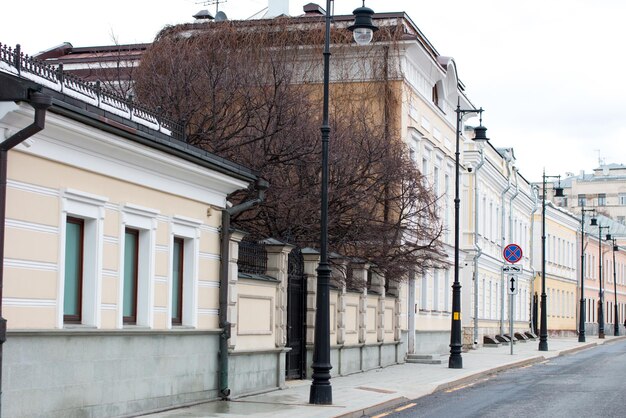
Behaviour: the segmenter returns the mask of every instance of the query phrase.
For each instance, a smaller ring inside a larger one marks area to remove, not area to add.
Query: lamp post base
[[[604,315],[603,302],[601,298],[598,302],[598,330],[599,328],[598,335],[599,339],[603,339],[605,338],[605,334]]]
[[[310,388],[310,404],[325,405],[332,405],[332,388],[330,384],[320,385],[316,385],[314,382]]]
[[[463,363],[461,354],[459,352],[458,354],[452,353],[449,358],[449,368],[458,369],[462,369],[463,367]]]
[[[580,314],[579,323],[579,327],[578,342],[586,342],[585,333],[585,323],[586,313],[585,300],[581,297],[580,304],[580,308],[579,310]]]
[[[541,312],[540,331],[539,347],[538,348],[539,351],[548,351],[548,338],[547,315],[547,295],[545,292],[545,276],[542,276],[542,288],[543,288],[541,296],[540,305]]]

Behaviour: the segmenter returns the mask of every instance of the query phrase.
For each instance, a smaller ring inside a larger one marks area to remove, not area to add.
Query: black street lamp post
[[[459,369],[463,367],[461,354],[462,350],[461,296],[461,285],[459,279],[459,258],[460,236],[460,136],[461,122],[464,115],[470,113],[479,113],[481,117],[480,125],[474,129],[475,135],[473,141],[488,141],[486,134],[486,128],[482,126],[482,115],[483,109],[461,109],[459,101],[456,111],[457,116],[456,125],[455,178],[455,231],[454,264],[454,282],[452,288],[452,311],[451,326],[450,347],[449,368]]]
[[[584,238],[585,216],[585,212],[591,212],[595,214],[595,209],[585,209],[583,205],[581,209],[581,262],[580,281],[581,279],[580,288],[580,309],[578,342],[586,342],[585,333],[586,309],[584,295],[584,287],[585,265],[585,251]],[[591,225],[596,225],[595,218],[591,218]]]
[[[605,336],[604,309],[603,308],[604,303],[603,278],[602,272],[603,268],[602,241],[602,230],[605,229],[609,230],[609,226],[602,226],[598,224],[598,235],[599,257],[598,271],[599,273],[599,290],[598,313],[598,337],[604,340]]]
[[[542,288],[540,304],[541,317],[540,324],[540,337],[538,351],[548,351],[547,313],[546,275],[546,202],[547,180],[549,178],[559,178],[559,186],[554,188],[556,197],[564,197],[563,189],[560,185],[560,176],[554,176],[546,175],[544,169],[542,177],[543,182],[542,189],[542,280],[541,282]]]
[[[330,359],[330,309],[329,290],[331,274],[331,270],[328,260],[328,162],[330,130],[329,117],[329,70],[330,48],[331,0],[327,0],[326,4],[325,27],[325,40],[323,54],[323,116],[321,129],[322,153],[320,242],[320,262],[317,269],[317,287],[312,376],[312,383],[310,389],[310,404],[332,404],[332,388],[330,382],[330,371],[332,367]],[[372,23],[373,10],[363,6],[354,10],[355,22],[349,29],[353,31],[355,41],[361,46],[371,41],[373,32],[378,29]]]
[[[616,243],[616,239],[612,237],[613,251],[613,268],[614,290],[614,336],[619,336],[619,322],[617,294],[616,283],[616,265],[615,252],[620,249]],[[607,240],[611,239],[607,233]]]

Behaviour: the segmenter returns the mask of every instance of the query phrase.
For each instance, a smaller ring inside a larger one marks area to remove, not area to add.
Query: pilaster
[[[370,291],[378,294],[376,326],[376,334],[378,342],[383,342],[384,340],[385,329],[384,328],[385,324],[384,320],[385,310],[385,277],[382,275],[372,270],[371,276]]]
[[[362,290],[359,295],[358,320],[358,340],[359,344],[363,344],[366,342],[367,330],[367,323],[366,319],[367,311],[367,280],[370,264],[365,262],[357,262],[352,264],[352,271],[354,283],[362,288]]]
[[[340,257],[332,257],[332,284],[337,287],[338,291],[337,310],[337,344],[341,345],[345,344],[346,328],[346,278],[348,265],[348,261],[344,258]]]
[[[394,296],[394,306],[393,315],[394,315],[392,323],[393,325],[393,329],[394,341],[401,341],[401,319],[403,302],[401,296],[401,283],[395,280],[390,280],[388,286],[388,290],[387,295]]]
[[[288,256],[295,246],[283,243],[273,239],[264,240],[265,247],[267,254],[267,269],[266,274],[271,277],[277,279],[278,283],[275,300],[275,341],[276,347],[285,347],[287,336],[287,310],[288,296],[287,292],[288,280]]]
[[[305,248],[301,250],[304,262],[304,273],[306,277],[307,288],[306,305],[306,345],[310,346],[314,344],[314,336],[315,322],[317,287],[317,270],[320,260],[319,252],[310,248]]]
[[[239,244],[246,234],[244,231],[232,230],[229,239],[229,252],[228,275],[228,297],[227,320],[230,324],[231,328],[229,343],[229,348],[234,349],[236,345],[237,337],[238,310],[237,305],[238,296],[237,292],[238,274],[238,266]]]

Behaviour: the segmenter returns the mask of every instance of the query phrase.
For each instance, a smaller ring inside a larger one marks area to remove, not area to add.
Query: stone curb
[[[482,377],[491,375],[506,370],[523,367],[541,362],[546,360],[545,357],[541,355],[506,364],[492,368],[480,371],[453,381],[440,384],[431,392],[434,393],[445,390],[472,382]]]
[[[405,397],[399,397],[381,403],[339,415],[334,416],[334,418],[353,418],[368,417],[380,411],[385,410],[391,409],[399,405],[405,404],[411,400]]]
[[[626,339],[626,335],[622,335],[622,336],[613,337],[610,339],[605,339],[603,343],[603,344],[616,342],[619,341]]]
[[[559,356],[571,354],[587,349],[595,347],[599,346],[598,345],[597,341],[592,343],[587,343],[584,345],[567,349],[561,351],[557,354],[557,358]]]
[[[546,361],[546,357],[541,355],[537,356],[499,366],[489,369],[480,371],[464,377],[440,384],[431,392],[420,397],[427,396],[430,394],[460,386],[473,382],[485,376],[489,376],[503,371],[528,366]],[[366,417],[381,411],[386,410],[411,401],[412,400],[405,397],[399,397],[378,404],[363,408],[343,414],[334,416],[334,418],[355,418]],[[584,345],[559,351],[556,357],[572,354],[580,351],[598,346],[597,342],[591,342]],[[621,340],[626,338],[626,336],[620,336],[610,340],[606,340],[602,343],[609,343]]]

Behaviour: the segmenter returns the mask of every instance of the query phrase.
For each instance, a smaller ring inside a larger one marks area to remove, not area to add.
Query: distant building
[[[564,198],[555,198],[551,195],[549,196],[557,206],[566,208],[575,213],[580,213],[581,207],[589,208],[594,207],[602,214],[610,217],[621,224],[626,224],[626,166],[622,164],[606,164],[594,169],[592,173],[586,173],[582,172],[576,176],[572,175],[560,181],[564,191]]]

